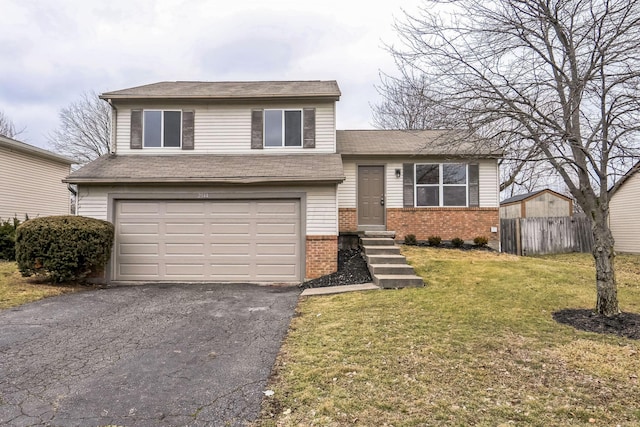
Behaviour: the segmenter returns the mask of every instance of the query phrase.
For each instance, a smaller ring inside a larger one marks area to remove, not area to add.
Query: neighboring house
[[[573,216],[573,200],[566,196],[548,189],[545,189],[537,191],[519,195],[503,200],[500,204],[500,217],[505,219],[514,218],[556,217],[569,217]]]
[[[640,168],[640,163],[638,163],[619,181],[609,194],[610,199],[609,204],[609,219],[610,227],[615,242],[614,247],[617,252],[632,253],[640,253],[640,217],[637,212],[640,212],[640,175],[638,171]]]
[[[115,249],[106,278],[117,281],[234,281],[297,282],[337,271],[338,234],[370,229],[395,230],[400,240],[409,232],[422,239],[438,234],[444,239],[455,237],[470,239],[481,234],[496,242],[498,237],[498,169],[495,151],[468,146],[452,155],[450,150],[428,148],[430,142],[446,140],[447,132],[336,131],[336,103],[341,95],[336,81],[300,81],[292,82],[164,82],[101,94],[113,107],[114,154],[104,156],[71,174],[66,181],[78,185],[78,214],[113,221],[116,227]]]
[[[70,204],[70,194],[66,184],[61,181],[69,175],[73,160],[34,146],[0,135],[0,219],[7,219],[16,217],[20,220],[24,220],[26,215],[31,218],[54,215],[62,215],[69,214]]]

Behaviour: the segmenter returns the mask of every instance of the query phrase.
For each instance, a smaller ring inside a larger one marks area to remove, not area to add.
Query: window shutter
[[[404,163],[403,166],[403,207],[414,207],[414,163]]]
[[[468,168],[469,172],[468,193],[469,207],[479,207],[479,164],[469,164]]]
[[[186,110],[182,112],[182,150],[194,150],[194,118],[195,112],[192,110]]]
[[[315,108],[304,108],[303,111],[303,148],[315,148],[315,141],[316,137],[315,132]]]
[[[143,110],[131,110],[130,136],[130,149],[142,149],[143,118]]]
[[[251,149],[263,149],[263,109],[252,109],[251,124]]]

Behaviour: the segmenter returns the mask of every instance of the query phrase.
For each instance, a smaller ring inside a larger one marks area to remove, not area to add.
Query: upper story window
[[[467,198],[468,192],[468,176],[467,165],[463,163],[445,163],[439,164],[436,163],[432,164],[415,164],[415,206],[428,206],[432,207],[447,206],[467,206],[468,202]]]
[[[173,147],[180,148],[182,137],[182,111],[168,110],[144,110],[143,133],[143,143],[145,148],[158,147]]]
[[[264,111],[264,147],[302,147],[303,133],[303,129],[302,110],[292,110],[270,109]]]

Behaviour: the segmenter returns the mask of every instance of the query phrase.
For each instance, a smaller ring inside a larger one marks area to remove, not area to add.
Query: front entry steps
[[[373,283],[382,288],[423,287],[424,283],[422,279],[416,275],[412,267],[406,264],[406,258],[400,254],[400,248],[396,246],[393,238],[396,233],[385,231],[366,231],[361,239],[361,243],[365,256],[369,270],[373,279]]]

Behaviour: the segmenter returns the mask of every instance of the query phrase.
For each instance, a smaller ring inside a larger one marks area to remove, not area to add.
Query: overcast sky
[[[182,0],[0,0],[1,20],[0,31],[0,109],[19,127],[27,127],[18,139],[47,149],[47,134],[57,127],[59,109],[78,99],[84,91],[105,92],[160,81],[190,80],[213,81],[242,80],[337,80],[342,92],[337,114],[337,129],[364,129],[372,127],[370,104],[379,100],[374,86],[379,82],[379,71],[394,72],[394,62],[383,45],[395,43],[394,19],[417,9],[421,0],[377,1],[324,0],[318,1]]]

